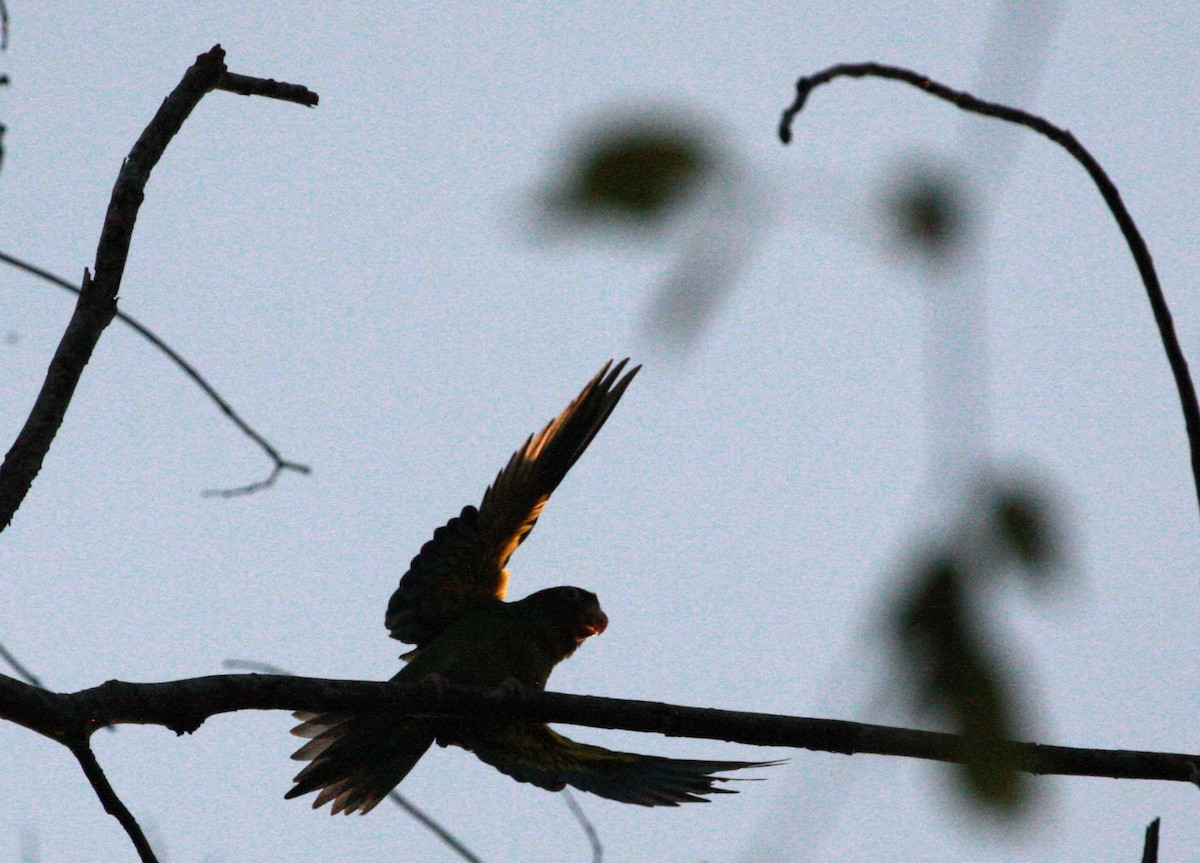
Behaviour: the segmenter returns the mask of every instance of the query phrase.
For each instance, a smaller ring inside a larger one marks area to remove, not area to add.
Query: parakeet
[[[479,507],[468,506],[437,531],[412,561],[389,602],[384,622],[392,637],[416,646],[393,681],[441,680],[470,685],[507,684],[542,689],[556,664],[574,653],[582,641],[605,630],[608,620],[593,592],[569,586],[541,590],[515,602],[505,602],[510,555],[531,531],[549,497],[606,421],[641,366],[621,376],[628,359],[614,366],[609,361],[560,415],[518,449],[485,493]],[[726,780],[711,774],[768,763],[681,760],[612,751],[573,741],[536,722],[488,723],[468,719],[339,713],[308,714],[292,733],[310,740],[291,757],[310,762],[296,777],[287,799],[318,791],[313,808],[332,802],[331,814],[371,811],[410,771],[433,742],[460,746],[513,778],[556,792],[568,785],[618,801],[649,806],[706,800],[704,794],[733,793],[714,784]]]

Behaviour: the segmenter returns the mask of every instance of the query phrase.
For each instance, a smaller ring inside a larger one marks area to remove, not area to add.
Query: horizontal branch
[[[978,751],[979,741],[969,743],[959,735],[837,720],[690,707],[662,703],[534,691],[514,692],[505,687],[483,688],[450,685],[443,689],[415,684],[322,679],[277,675],[238,674],[201,677],[161,683],[110,682],[74,693],[53,693],[0,674],[0,716],[69,745],[106,726],[121,723],[162,725],[180,734],[193,732],[211,715],[242,710],[345,711],[522,719],[704,739],[848,754],[873,754],[960,763]],[[1018,742],[992,743],[995,756],[1013,768],[1027,773],[1197,782],[1200,755],[1136,751],[1087,749]]]

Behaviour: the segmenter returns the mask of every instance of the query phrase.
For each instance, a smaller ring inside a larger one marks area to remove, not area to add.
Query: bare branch
[[[267,479],[237,489],[205,491],[205,496],[232,496],[269,487],[283,470],[290,470],[306,475],[311,472],[311,467],[283,459],[278,450],[244,420],[189,362],[147,327],[118,308],[114,317],[127,325],[161,351],[187,375],[217,406],[236,427],[261,449],[274,463],[274,467]],[[0,251],[0,262],[4,262],[78,295],[80,289],[56,274]]]
[[[218,86],[227,73],[224,50],[218,44],[197,59],[148,124],[121,167],[111,197],[96,254],[94,279],[86,268],[76,308],[48,370],[46,379],[26,423],[0,466],[0,531],[8,526],[35,479],[62,422],[76,386],[102,332],[116,315],[118,294],[138,211],[143,201],[145,184],[166,148],[205,93]],[[278,463],[269,482],[284,468]],[[265,95],[280,97],[276,91]]]
[[[292,102],[314,108],[319,102],[319,95],[302,86],[268,79],[257,78],[234,73],[226,72],[215,85],[215,89],[222,90],[246,96],[259,96]]]
[[[143,863],[158,863],[157,859],[137,821],[115,792],[95,757],[86,738],[69,745],[71,751],[77,759],[107,813],[115,817],[130,838]]]
[[[876,77],[901,81],[951,103],[960,109],[1024,126],[1046,137],[1062,147],[1084,167],[1099,190],[1123,234],[1142,279],[1179,394],[1189,445],[1195,487],[1200,501],[1200,405],[1185,357],[1176,335],[1173,320],[1147,246],[1113,182],[1093,156],[1069,132],[1036,115],[1007,106],[983,100],[962,91],[955,90],[909,69],[869,62],[834,65],[797,81],[795,101],[783,112],[778,134],[784,145],[791,142],[793,121],[803,108],[812,90],[839,77]]]
[[[56,694],[0,674],[0,716],[58,741],[76,740],[104,726],[121,723],[162,725],[180,734],[194,732],[211,715],[241,710],[336,711],[483,717],[503,721],[521,719],[662,734],[667,736],[721,740],[752,745],[797,748],[846,754],[874,754],[961,763],[981,744],[958,735],[837,720],[710,709],[651,702],[534,691],[515,693],[505,687],[481,688],[450,684],[443,690],[413,684],[248,674],[200,677],[161,683],[128,683],[114,680],[76,693]],[[1086,749],[1001,740],[993,745],[996,753],[1015,769],[1028,773],[1189,782],[1196,782],[1200,755],[1137,751]]]
[[[76,386],[101,334],[115,314],[119,288],[139,207],[144,199],[143,189],[154,166],[195,105],[224,73],[223,52],[218,46],[197,59],[145,129],[122,166],[114,186],[96,254],[94,279],[86,270],[76,308],[48,370],[47,377],[27,421],[0,468],[0,531],[7,527],[27,493],[62,422]]]

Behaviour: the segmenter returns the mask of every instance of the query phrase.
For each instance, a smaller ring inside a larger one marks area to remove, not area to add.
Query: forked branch
[[[662,703],[534,691],[514,692],[508,687],[483,688],[449,684],[444,688],[402,683],[321,679],[279,675],[238,674],[209,676],[159,683],[127,683],[114,680],[76,693],[56,694],[0,674],[0,719],[7,719],[61,742],[75,741],[107,725],[121,723],[162,725],[180,734],[195,732],[210,715],[243,710],[326,711],[485,717],[504,721],[522,719],[759,745],[851,754],[885,755],[958,763],[965,761],[968,745],[980,745],[959,735],[838,720],[700,708]],[[1014,769],[1035,774],[1197,782],[1200,755],[1138,751],[1086,749],[1001,740],[994,744],[995,753]]]
[[[85,270],[75,310],[52,360],[45,380],[27,420],[0,468],[0,531],[7,527],[27,494],[62,423],[80,377],[100,337],[117,312],[117,299],[135,224],[149,176],[175,134],[205,94],[228,83],[223,49],[218,45],[199,57],[171,94],[164,101],[125,159],[115,183],[97,249],[93,274]],[[237,92],[249,92],[316,105],[316,97],[304,88],[267,81],[261,88],[249,88],[246,76],[235,76],[229,88]]]
[[[219,44],[199,57],[170,95],[163,102],[122,165],[114,185],[96,253],[93,274],[85,269],[73,315],[52,359],[45,380],[27,420],[0,468],[0,531],[7,527],[27,494],[62,423],[80,377],[100,337],[117,312],[117,299],[138,213],[149,176],[177,132],[203,96],[212,89],[224,89],[315,105],[318,97],[302,87],[228,74]],[[107,812],[116,818],[129,835],[143,862],[152,863],[156,858],[135,818],[117,797],[87,743],[96,726],[88,722],[57,738],[74,753]],[[49,707],[63,704],[44,689],[4,676],[3,681],[25,689],[19,704]],[[304,469],[300,466],[283,463],[276,453],[276,467],[271,479],[286,467]]]

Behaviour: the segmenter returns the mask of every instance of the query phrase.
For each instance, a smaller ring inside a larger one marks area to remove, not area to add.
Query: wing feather
[[[390,601],[384,621],[393,638],[423,647],[469,607],[504,598],[507,587],[507,561],[535,525],[547,500],[607,420],[640,366],[621,376],[628,359],[613,365],[610,360],[558,417],[516,451],[486,491],[478,508],[470,506],[437,530],[412,561]]]
[[[748,768],[774,765],[782,762],[755,762],[676,759],[613,751],[571,740],[541,724],[515,724],[476,730],[464,743],[480,759],[519,781],[557,792],[567,785],[620,802],[648,806],[676,806],[685,802],[707,802],[707,794],[737,793],[716,784],[737,780],[713,774]]]

